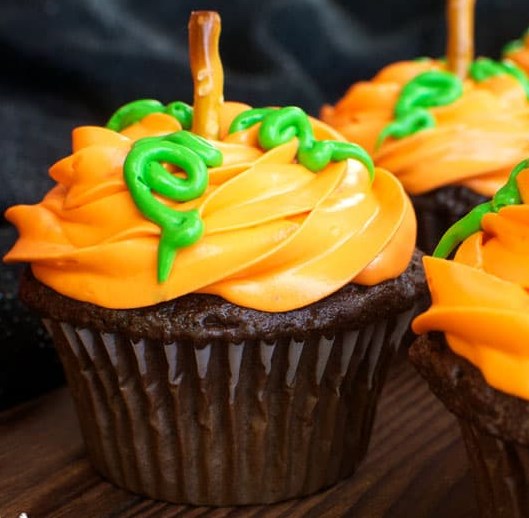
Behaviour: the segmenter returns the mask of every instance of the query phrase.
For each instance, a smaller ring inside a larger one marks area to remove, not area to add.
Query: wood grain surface
[[[0,518],[18,518],[24,511],[29,518],[54,517],[110,518],[155,517],[209,518],[234,517],[240,518],[319,517],[463,518],[478,516],[464,449],[456,421],[429,392],[427,387],[402,357],[393,366],[382,396],[368,456],[355,476],[324,492],[305,499],[293,500],[274,505],[237,508],[210,508],[172,505],[145,499],[116,488],[99,477],[84,457],[84,450],[70,397],[66,388],[59,389],[30,402],[0,414]]]

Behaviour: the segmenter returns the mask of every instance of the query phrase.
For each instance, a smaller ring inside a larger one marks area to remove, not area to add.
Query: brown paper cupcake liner
[[[252,339],[239,343],[212,342],[204,347],[188,342],[158,343],[148,340],[131,341],[127,336],[78,328],[64,322],[45,321],[58,349],[74,399],[89,457],[100,473],[118,486],[153,498],[178,503],[221,506],[275,502],[316,492],[352,474],[366,453],[379,394],[391,358],[397,349],[414,313],[413,309],[388,320],[377,322],[359,330],[341,331],[333,335],[310,335],[303,341],[290,336],[270,343]]]
[[[459,422],[466,448],[473,478],[481,517],[486,518],[529,518],[529,447],[510,441],[506,441],[486,433],[466,419],[459,418]]]

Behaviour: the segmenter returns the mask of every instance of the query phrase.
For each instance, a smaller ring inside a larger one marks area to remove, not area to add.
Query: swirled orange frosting
[[[7,262],[30,262],[34,275],[44,284],[69,297],[109,308],[131,308],[152,305],[193,292],[217,294],[238,305],[274,312],[292,310],[321,299],[350,282],[373,284],[398,276],[406,269],[413,252],[415,237],[415,218],[409,201],[398,181],[383,169],[378,169],[372,185],[365,166],[354,160],[332,163],[316,175],[296,162],[297,138],[265,153],[257,144],[257,127],[228,135],[227,129],[231,120],[248,106],[226,102],[221,113],[221,140],[213,142],[224,154],[223,166],[209,169],[209,186],[204,196],[186,203],[165,202],[176,210],[198,209],[205,224],[205,234],[198,242],[178,252],[169,280],[157,283],[157,253],[160,231],[158,226],[144,218],[135,206],[123,179],[123,163],[133,141],[141,137],[167,134],[181,129],[178,122],[165,114],[153,114],[119,133],[100,127],[80,127],[73,131],[73,153],[53,166],[49,172],[57,184],[39,204],[11,207],[5,215],[19,230],[20,237],[5,258]],[[338,133],[320,122],[312,120],[316,139],[345,140]]]
[[[349,140],[360,144],[373,155],[376,165],[392,171],[403,184],[408,193],[418,195],[448,185],[463,185],[485,196],[492,196],[505,182],[514,165],[529,155],[529,106],[523,89],[519,82],[509,75],[496,76],[478,83],[468,78],[464,82],[463,96],[449,105],[428,109],[437,122],[434,128],[423,130],[402,139],[386,139],[379,150],[375,150],[375,144],[382,129],[394,120],[394,108],[403,86],[419,74],[431,70],[444,70],[446,65],[434,60],[419,60],[395,63],[383,69],[371,80],[354,84],[335,106],[323,106],[321,114],[321,119],[338,130]]]
[[[529,34],[526,34],[522,39],[524,45],[514,50],[505,53],[505,57],[514,62],[520,67],[527,73],[529,73]]]
[[[519,175],[518,182],[524,204],[504,207],[497,213],[485,214],[482,223],[482,230],[468,238],[460,247],[453,261],[426,257],[424,261],[427,278],[432,296],[432,307],[415,319],[413,326],[414,332],[443,331],[451,349],[479,368],[490,385],[506,393],[529,399],[529,207],[529,174],[525,172]]]

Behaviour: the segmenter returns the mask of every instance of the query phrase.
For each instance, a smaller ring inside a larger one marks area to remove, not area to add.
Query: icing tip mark
[[[374,179],[374,164],[368,153],[360,146],[354,143],[329,140],[318,141],[315,136],[307,114],[298,107],[291,106],[282,108],[257,108],[248,110],[240,114],[233,120],[229,130],[230,134],[250,128],[256,124],[261,123],[258,134],[259,143],[263,149],[268,150],[288,142],[293,138],[298,138],[299,142],[297,157],[299,162],[308,169],[314,172],[318,172],[324,168],[332,161],[340,161],[350,158],[360,161],[368,171],[371,181]]]
[[[169,277],[178,249],[192,245],[200,239],[204,232],[204,225],[197,209],[183,211],[170,208],[157,198],[154,193],[161,195],[173,201],[184,202],[199,198],[205,191],[208,184],[208,167],[216,167],[222,164],[223,157],[221,152],[206,140],[187,131],[180,131],[161,137],[149,137],[138,140],[127,155],[124,165],[124,178],[135,204],[142,214],[160,227],[161,235],[158,250],[158,282],[165,282]],[[185,178],[174,176],[163,165],[170,164],[179,168],[186,174]]]
[[[460,220],[453,225],[446,231],[433,253],[434,257],[446,258],[467,238],[481,229],[482,220],[485,215],[489,213],[496,213],[504,207],[511,205],[518,205],[522,203],[520,192],[517,183],[517,178],[520,173],[526,169],[529,169],[529,158],[519,163],[511,172],[505,185],[500,188],[491,200],[476,206]]]

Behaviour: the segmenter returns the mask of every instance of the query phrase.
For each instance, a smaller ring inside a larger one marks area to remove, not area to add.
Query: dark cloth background
[[[225,68],[225,99],[248,102],[253,105],[296,104],[316,115],[323,102],[335,102],[353,81],[371,77],[379,68],[393,61],[424,55],[439,56],[444,53],[445,39],[444,0],[286,0],[266,1],[236,0],[214,1],[164,0],[0,0],[0,145],[1,167],[0,211],[15,203],[37,201],[50,186],[46,173],[48,166],[69,152],[71,128],[77,125],[101,123],[120,105],[134,99],[150,97],[166,102],[177,100],[192,102],[192,93],[187,50],[187,24],[189,12],[194,9],[215,9],[222,15],[221,53]],[[502,44],[519,36],[529,24],[529,0],[477,0],[476,46],[478,53],[498,57]]]
[[[296,104],[316,115],[324,102],[335,102],[354,81],[370,78],[379,68],[391,62],[421,56],[442,56],[445,48],[445,0],[258,0],[193,1],[183,0],[0,0],[0,211],[16,203],[34,203],[52,186],[46,172],[50,165],[70,152],[70,130],[77,125],[102,124],[117,107],[136,98],[156,98],[166,103],[174,100],[193,101],[187,50],[187,21],[191,10],[214,9],[222,14],[221,52],[225,70],[225,99],[243,101],[255,106]],[[16,268],[0,266],[0,409],[58,384],[62,379],[58,362],[37,321],[16,299]],[[529,24],[529,0],[477,0],[476,52],[498,58],[502,45],[519,36]],[[17,234],[2,218],[0,222],[0,256],[5,253]]]

